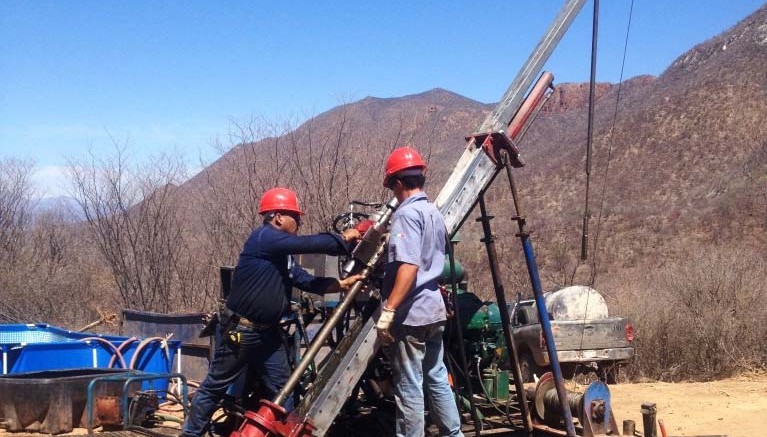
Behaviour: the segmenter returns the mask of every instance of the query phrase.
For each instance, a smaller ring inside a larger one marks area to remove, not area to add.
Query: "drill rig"
[[[588,405],[583,406],[585,395],[576,401],[565,390],[531,242],[527,231],[511,169],[524,166],[517,145],[553,89],[553,74],[538,74],[586,0],[568,0],[561,10],[496,107],[473,134],[468,136],[465,150],[435,201],[445,220],[448,235],[454,236],[475,207],[479,205],[484,238],[497,301],[493,311],[500,322],[491,341],[485,338],[478,342],[476,330],[466,330],[470,344],[481,344],[481,351],[469,350],[468,354],[486,356],[478,361],[475,376],[491,382],[479,385],[488,397],[505,398],[508,434],[532,435],[536,429],[527,397],[535,399],[535,389],[528,397],[521,378],[516,349],[510,331],[510,315],[500,274],[484,194],[501,171],[507,174],[514,202],[513,220],[518,224],[518,236],[521,240],[553,371],[540,395],[540,406],[534,410],[539,417],[557,417],[544,423],[562,423],[567,436],[576,436],[572,412],[578,416],[584,435],[617,434],[609,406],[609,392],[605,400],[606,385],[588,396]],[[325,360],[294,412],[287,413],[281,404],[298,386],[308,368],[338,325],[353,308],[357,308],[358,297],[372,286],[364,286],[376,275],[385,259],[389,220],[398,204],[396,197],[383,205],[365,221],[364,236],[342,267],[342,276],[360,272],[365,278],[350,289],[312,341],[283,389],[273,400],[262,399],[258,410],[244,412],[242,426],[231,437],[284,436],[321,436],[327,434],[351,396],[366,381],[374,384],[380,367],[381,348],[374,326],[380,312],[380,298],[374,290],[335,348]],[[459,357],[462,379],[453,376],[458,401],[471,411],[474,433],[479,435],[485,422],[472,390],[478,387],[471,381],[463,333],[473,320],[464,326],[460,320],[462,311],[454,311],[454,332],[458,347],[452,348]],[[506,349],[506,353],[494,354],[497,349]],[[510,380],[515,388],[508,394]],[[451,291],[456,294],[457,287],[452,283]]]

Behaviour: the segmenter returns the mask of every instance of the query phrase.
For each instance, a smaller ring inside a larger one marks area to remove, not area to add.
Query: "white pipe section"
[[[181,353],[182,349],[180,345],[177,349],[176,353],[177,365],[177,373],[182,373],[181,368],[182,370],[181,360],[182,362],[182,355]]]

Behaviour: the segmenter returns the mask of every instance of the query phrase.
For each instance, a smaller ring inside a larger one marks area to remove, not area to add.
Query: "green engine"
[[[502,324],[498,305],[493,302],[483,302],[476,294],[462,290],[458,290],[456,306],[461,322],[467,359],[472,360],[479,359],[483,368],[492,364],[498,365],[506,360],[506,345],[503,337]]]
[[[456,260],[455,265],[455,274],[458,287],[455,304],[461,323],[467,360],[474,364],[479,360],[481,369],[491,366],[496,367],[505,362],[507,354],[507,350],[504,339],[499,307],[495,302],[481,300],[476,294],[466,291],[468,279],[461,263]],[[444,284],[450,290],[450,266],[446,256],[442,279]],[[451,336],[451,349],[457,347],[455,336]]]

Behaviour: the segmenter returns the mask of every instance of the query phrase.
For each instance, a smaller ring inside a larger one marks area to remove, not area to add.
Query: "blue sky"
[[[340,104],[369,96],[396,97],[441,87],[482,102],[497,102],[561,6],[563,1],[304,1],[282,2],[231,1],[225,2],[193,1],[0,1],[0,156],[33,159],[37,164],[37,179],[44,196],[62,194],[61,171],[68,157],[84,156],[89,147],[108,154],[113,138],[128,145],[139,160],[159,151],[179,150],[196,166],[200,155],[213,159],[210,142],[226,133],[230,121],[259,116],[273,121],[302,120]],[[645,74],[658,75],[680,54],[737,23],[763,3],[755,0],[635,0],[624,78]],[[588,1],[546,67],[560,83],[588,81],[592,3]],[[630,0],[601,1],[598,81],[618,81]]]

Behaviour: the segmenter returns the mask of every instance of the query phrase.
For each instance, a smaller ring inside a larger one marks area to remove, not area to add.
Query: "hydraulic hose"
[[[167,339],[163,337],[148,337],[141,341],[137,347],[130,361],[129,369],[142,370],[135,367],[138,362],[141,353],[144,348],[151,343],[157,341],[161,342],[161,347],[165,352],[166,361],[169,361],[169,357],[170,355],[168,349]]]
[[[122,342],[117,348],[117,350],[121,353],[122,353],[124,348],[133,342],[137,340],[138,340],[138,338],[134,336],[127,339]],[[108,367],[108,368],[112,368],[114,365],[116,361],[116,357],[117,356],[113,355],[109,362]],[[125,368],[125,363],[121,363],[123,364],[123,368]]]
[[[512,425],[512,422],[509,416],[508,411],[505,412],[500,409],[495,402],[482,381],[481,364],[479,357],[477,357],[476,366],[477,374],[479,379],[480,385],[485,396],[494,409],[504,416],[505,416],[508,422]]]
[[[84,342],[91,341],[96,341],[107,346],[113,350],[112,360],[116,356],[119,360],[123,368],[126,368],[124,357],[123,357],[118,348],[115,347],[112,343],[105,339],[100,337],[87,337],[80,340]]]

